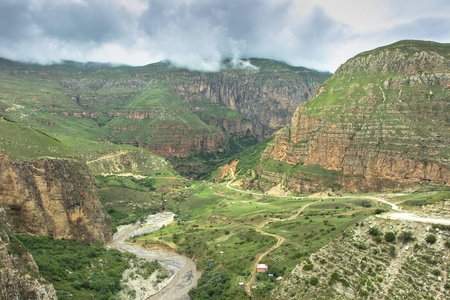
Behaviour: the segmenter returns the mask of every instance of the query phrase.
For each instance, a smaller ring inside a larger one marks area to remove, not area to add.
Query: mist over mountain
[[[131,1],[117,0],[61,1],[57,0],[25,1],[4,0],[0,4],[0,57],[29,62],[50,63],[62,60],[110,62],[138,66],[167,59],[179,66],[202,71],[219,71],[223,58],[261,57],[284,61],[289,64],[334,72],[341,63],[357,53],[402,39],[423,39],[444,42],[450,42],[448,13],[450,8],[447,0],[421,1],[345,1],[339,4],[335,1],[255,0],[244,1],[234,0],[207,1],[201,0],[135,0]]]

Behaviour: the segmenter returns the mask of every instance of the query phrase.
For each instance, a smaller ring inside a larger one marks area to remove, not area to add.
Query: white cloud
[[[346,60],[357,53],[403,39],[420,39],[450,42],[449,26],[450,1],[444,0],[421,1],[417,0],[341,0],[245,0],[50,0],[1,0],[0,5],[0,56],[11,59],[50,62],[62,59],[109,62],[143,65],[168,58],[180,66],[211,71],[219,68],[221,58],[232,58],[241,67],[240,57],[262,57],[282,60],[291,64],[333,71]]]

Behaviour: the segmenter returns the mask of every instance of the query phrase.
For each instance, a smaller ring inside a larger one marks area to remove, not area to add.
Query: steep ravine
[[[180,96],[188,101],[194,101],[198,99],[206,99],[238,112],[251,121],[251,131],[260,139],[268,138],[277,130],[287,125],[293,113],[298,105],[312,98],[315,90],[321,82],[317,77],[318,72],[308,70],[295,72],[284,70],[274,74],[268,72],[255,70],[244,72],[221,72],[213,76],[207,75],[187,76],[174,82],[171,86]]]

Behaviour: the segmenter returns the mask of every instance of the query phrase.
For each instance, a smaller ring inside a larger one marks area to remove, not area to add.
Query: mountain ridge
[[[301,193],[309,193],[328,188],[347,191],[392,190],[400,190],[409,186],[427,184],[449,185],[449,164],[448,160],[450,139],[448,132],[450,107],[449,102],[450,95],[448,83],[450,79],[448,57],[449,44],[439,44],[438,52],[428,50],[433,44],[419,42],[412,52],[408,42],[400,42],[355,56],[340,67],[333,76],[317,89],[315,98],[299,106],[294,114],[291,124],[278,132],[273,143],[269,144],[262,158],[262,162],[259,168],[261,176],[272,182],[267,188],[282,182],[286,189]],[[279,172],[280,176],[271,175],[264,170],[266,164],[270,164],[271,159],[281,164],[289,164],[290,173]],[[322,176],[317,176],[307,170],[315,166],[321,170],[322,175],[330,179],[327,184]]]

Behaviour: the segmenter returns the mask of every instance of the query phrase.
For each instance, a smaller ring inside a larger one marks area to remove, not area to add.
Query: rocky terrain
[[[16,161],[11,159],[4,153],[0,151],[0,205],[5,207],[9,216],[16,225],[14,229],[16,233],[28,233],[43,236],[49,235],[58,238],[73,239],[90,243],[101,242],[107,242],[111,240],[111,221],[103,210],[98,197],[96,187],[90,171],[84,163],[75,160],[44,158],[31,161]]]
[[[47,283],[39,274],[39,270],[31,255],[13,235],[10,227],[7,222],[6,213],[4,209],[0,206],[0,288],[0,299],[9,300],[31,299],[40,300],[56,299],[56,293],[52,285]]]
[[[200,99],[206,99],[238,112],[251,122],[251,130],[260,140],[271,136],[274,132],[288,124],[293,112],[299,104],[312,98],[315,90],[320,83],[321,79],[325,80],[327,76],[316,71],[300,68],[291,67],[274,61],[253,59],[254,68],[239,73],[233,70],[228,70],[214,74],[195,74],[179,78],[170,85],[179,95],[190,102]],[[266,68],[270,65],[270,70]]]
[[[408,187],[434,184],[448,186],[450,175],[449,170],[450,138],[449,129],[450,95],[449,44],[414,41],[404,41],[360,54],[349,60],[338,69],[335,75],[318,88],[314,99],[298,107],[289,126],[280,130],[275,139],[265,150],[259,170],[262,189],[268,189],[281,182],[284,188],[300,193],[312,193],[326,188],[353,192],[357,191],[400,190]]]
[[[416,299],[447,299],[450,291],[450,286],[447,281],[449,269],[448,263],[449,245],[449,232],[448,227],[398,220],[383,220],[372,217],[358,224],[353,228],[343,233],[342,237],[331,242],[297,266],[289,276],[282,281],[272,294],[275,299]]]

